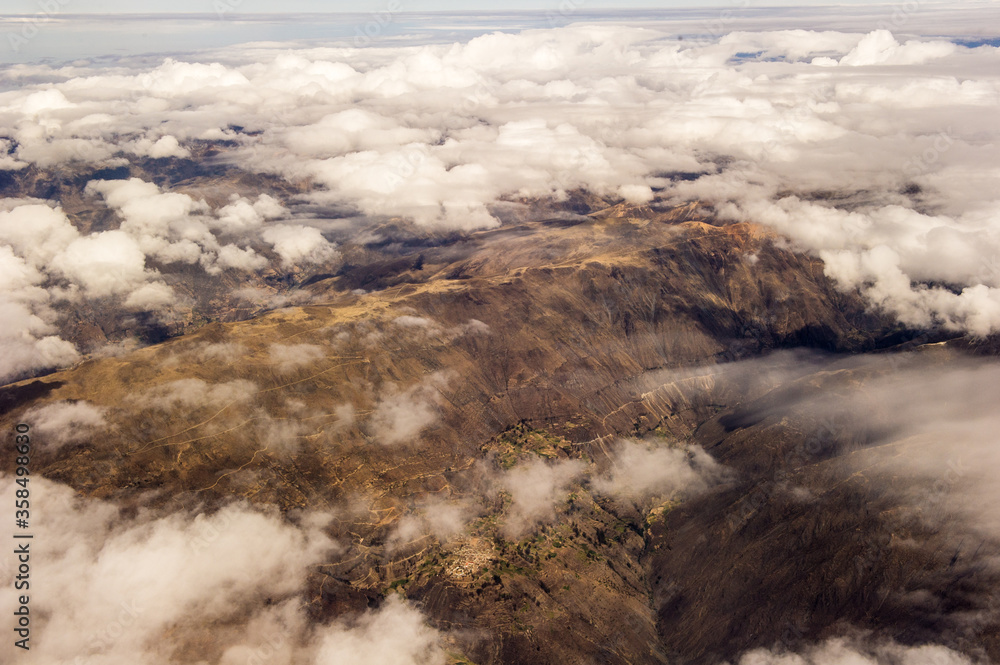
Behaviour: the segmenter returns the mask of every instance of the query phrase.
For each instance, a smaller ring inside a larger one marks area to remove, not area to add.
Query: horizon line
[[[576,9],[570,14],[582,14],[604,12],[626,13],[631,12],[655,13],[716,11],[747,12],[778,9],[783,10],[811,10],[829,8],[851,7],[855,9],[894,6],[899,3],[886,0],[870,3],[859,0],[855,2],[833,2],[821,4],[784,4],[737,7],[725,4],[697,6],[659,7],[597,7]],[[436,14],[453,15],[548,14],[560,11],[556,9],[507,9],[455,10],[393,11],[384,8],[366,11],[331,10],[325,11],[265,11],[242,12],[233,9],[230,16],[306,16],[351,15],[365,16],[387,11],[395,15],[419,15]],[[219,12],[195,12],[173,11],[147,12],[111,12],[101,11],[47,12],[43,10],[31,12],[0,12],[0,18],[11,17],[41,16],[47,18],[67,18],[101,16],[142,17],[219,17]],[[1000,3],[996,0],[925,0],[923,4],[966,7],[999,8]]]

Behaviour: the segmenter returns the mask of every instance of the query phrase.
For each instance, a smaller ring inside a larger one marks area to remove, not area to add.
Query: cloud
[[[918,352],[884,355],[861,355],[800,363],[799,372],[788,366],[777,373],[777,384],[755,386],[732,423],[780,422],[805,434],[802,443],[786,450],[779,466],[789,471],[822,461],[842,477],[864,477],[881,496],[891,496],[898,506],[898,518],[922,524],[959,542],[963,539],[1000,543],[1000,519],[992,509],[1000,499],[1000,449],[996,444],[996,432],[1000,430],[1000,399],[993,387],[1000,382],[1000,364],[992,359],[966,355],[942,345],[926,345]],[[755,374],[769,363],[766,359],[730,364],[731,373],[706,390],[743,393],[740,376],[748,369]]]
[[[311,82],[327,92],[327,103],[282,113],[280,126],[247,108],[242,121],[265,131],[263,140],[237,152],[249,167],[275,171],[294,181],[309,178],[327,189],[309,194],[317,201],[347,201],[369,215],[407,216],[423,225],[474,228],[497,224],[488,206],[504,196],[560,196],[577,187],[646,202],[657,188],[668,199],[701,198],[717,205],[727,216],[773,224],[810,252],[845,252],[858,261],[882,245],[901,254],[898,273],[887,266],[863,274],[861,286],[873,301],[911,322],[985,332],[997,327],[995,284],[981,274],[982,265],[1000,251],[987,220],[995,213],[996,160],[989,117],[998,92],[995,48],[965,49],[946,42],[911,40],[901,45],[886,29],[866,34],[797,30],[731,33],[712,43],[680,44],[660,32],[619,26],[579,25],[568,28],[485,35],[456,46],[385,50],[381,65],[367,68],[354,60],[365,52],[336,52],[336,74],[322,58],[335,53],[318,49],[234,69],[258,90],[272,90],[275,106],[289,93],[275,78],[287,75],[289,61],[315,72]],[[956,255],[925,233],[938,229],[979,236],[986,223],[988,240]],[[806,200],[817,188],[849,195],[866,191],[864,206]],[[973,290],[953,292],[936,286],[958,262],[968,267],[955,283]],[[787,222],[770,215],[779,191],[794,192]],[[675,169],[707,173],[700,181],[674,183],[658,175]],[[868,112],[872,104],[898,119],[889,125]],[[845,288],[858,288],[842,269],[829,272]],[[923,193],[915,199],[899,193],[915,182]],[[928,74],[923,67],[932,60],[945,74]],[[277,252],[284,252],[280,231],[271,231]],[[903,211],[912,218],[906,226],[892,219]],[[508,56],[522,52],[530,68]],[[890,69],[872,75],[873,66]]]
[[[105,409],[91,404],[85,401],[61,401],[50,403],[38,408],[29,409],[21,417],[21,421],[30,425],[35,431],[35,445],[45,450],[55,451],[69,444],[84,441],[99,434],[99,430],[106,425]]]
[[[433,330],[435,331],[440,329],[437,323],[432,320],[425,317],[407,315],[403,315],[392,320],[392,323],[403,328],[411,328]]]
[[[272,197],[266,194],[261,194],[254,203],[237,195],[233,195],[229,204],[216,211],[216,221],[212,222],[213,227],[221,231],[229,233],[239,233],[258,228],[268,219],[277,219],[288,215],[288,210]]]
[[[313,365],[320,360],[326,357],[326,352],[322,347],[311,344],[300,344],[294,345],[272,344],[269,351],[271,362],[278,365],[279,371],[286,373],[293,371],[305,365]]]
[[[37,368],[57,367],[75,362],[79,357],[75,346],[55,335],[57,315],[50,305],[53,296],[44,287],[48,279],[43,266],[79,236],[60,212],[43,205],[16,206],[12,209],[0,211],[0,258],[0,338],[5,350],[0,365],[0,380],[9,380]]]
[[[168,135],[154,140],[146,138],[136,140],[136,141],[125,144],[125,148],[137,155],[150,157],[156,159],[171,157],[184,158],[189,157],[191,153],[185,148],[181,147],[176,137]]]
[[[700,447],[678,448],[655,447],[640,442],[624,440],[614,449],[611,468],[606,475],[595,478],[591,485],[597,492],[618,497],[633,499],[647,498],[653,495],[672,495],[676,493],[697,494],[726,476],[725,469]]]
[[[125,307],[138,310],[163,311],[170,305],[176,302],[177,298],[175,292],[166,284],[157,282],[146,284],[137,288],[128,295],[124,302]]]
[[[893,641],[880,643],[875,645],[859,645],[846,638],[833,638],[800,653],[774,652],[763,649],[753,650],[742,655],[738,661],[738,665],[887,665],[904,662],[910,665],[972,665],[974,661],[963,654],[939,645],[906,646]]]
[[[320,230],[315,228],[298,225],[276,224],[264,229],[261,233],[262,239],[270,244],[281,259],[284,267],[292,267],[301,264],[327,264],[335,262],[341,256],[333,244],[324,238]]]
[[[337,259],[338,253],[316,228],[294,225],[275,224],[264,227],[265,221],[284,216],[287,212],[277,199],[262,193],[254,203],[237,195],[231,196],[230,203],[213,211],[206,202],[181,193],[163,192],[154,184],[135,178],[127,180],[95,180],[87,184],[86,192],[102,195],[109,206],[119,211],[123,219],[120,230],[133,239],[142,253],[164,263],[199,264],[208,274],[217,274],[224,269],[254,271],[266,268],[270,262],[253,248],[222,242],[221,237],[236,236],[241,243],[253,242],[270,244],[286,268],[301,264],[328,262]]]
[[[542,459],[534,459],[526,463],[516,466],[501,477],[499,485],[511,495],[511,502],[502,531],[506,537],[517,538],[536,526],[553,521],[556,515],[556,503],[565,499],[570,484],[582,476],[586,467],[580,460],[563,460],[552,462]]]
[[[159,280],[158,272],[146,268],[146,256],[132,237],[121,230],[103,231],[84,236],[77,231],[61,208],[27,201],[13,200],[8,209],[0,211],[0,276],[5,278],[0,284],[0,306],[8,312],[0,329],[0,338],[9,339],[11,352],[0,366],[0,379],[6,379],[34,369],[63,366],[77,360],[78,353],[74,345],[55,335],[59,318],[57,304],[63,301],[76,302],[83,298],[119,297],[126,308],[163,310],[174,303],[177,298],[171,288]]]
[[[930,60],[946,57],[955,53],[959,47],[949,42],[934,42],[922,43],[918,41],[911,41],[901,46],[889,30],[881,29],[867,34],[852,50],[839,61],[840,66],[866,66],[886,64],[895,65],[907,65],[922,64]]]
[[[282,419],[266,417],[258,417],[255,427],[256,433],[256,439],[262,442],[270,453],[287,457],[296,454],[300,448],[300,439],[309,429],[305,423],[292,419]]]
[[[390,551],[398,549],[430,535],[443,542],[462,532],[468,523],[472,514],[472,508],[462,501],[450,501],[443,499],[431,498],[418,503],[413,512],[405,515],[397,522],[387,539],[387,547]]]
[[[14,301],[6,294],[0,292],[0,321],[4,321],[0,328],[0,341],[3,345],[4,351],[0,364],[0,380],[7,381],[40,368],[55,368],[69,365],[79,360],[79,354],[74,345],[52,334],[55,330],[53,325],[33,312],[31,306]]]
[[[165,318],[184,302],[149,263],[199,265],[208,275],[218,275],[224,270],[259,271],[269,266],[269,260],[248,244],[267,245],[258,235],[262,224],[287,212],[274,198],[261,194],[254,203],[237,196],[213,215],[209,205],[186,194],[162,192],[157,185],[133,177],[128,180],[91,180],[84,192],[99,196],[123,217],[119,228],[82,234],[61,208],[29,200],[8,199],[0,213],[0,276],[6,278],[0,286],[0,305],[11,312],[0,329],[0,338],[9,339],[11,352],[0,366],[0,379],[9,379],[35,369],[63,366],[77,360],[77,348],[57,335],[62,301],[81,302],[112,298],[127,309],[148,311]],[[280,226],[265,228],[285,263],[333,260],[338,254],[316,229]],[[239,234],[235,244],[220,242],[220,235]]]
[[[36,92],[30,94],[25,97],[21,105],[22,111],[28,115],[37,115],[48,111],[72,108],[74,105],[65,96],[60,90],[47,90],[46,91]]]
[[[18,368],[73,356],[51,333],[59,317],[44,308],[52,299],[116,297],[133,308],[156,310],[178,306],[153,266],[197,266],[209,273],[326,266],[339,261],[339,251],[314,214],[317,208],[337,206],[375,221],[402,217],[425,229],[471,230],[497,226],[496,205],[522,196],[563,198],[580,189],[633,202],[670,203],[698,199],[713,207],[722,220],[765,223],[824,260],[828,277],[913,326],[938,326],[982,336],[1000,329],[1000,230],[998,132],[993,117],[1000,89],[997,48],[969,48],[936,39],[905,39],[888,31],[778,30],[751,20],[753,29],[682,41],[665,25],[577,24],[561,28],[485,34],[465,42],[364,49],[259,44],[218,50],[212,62],[166,60],[155,66],[122,62],[112,69],[34,66],[8,74],[17,82],[0,94],[2,168],[47,167],[71,162],[96,168],[122,164],[123,154],[183,160],[206,142],[223,142],[213,160],[287,182],[290,202],[260,194],[254,201],[239,193],[168,190],[140,179],[91,181],[84,193],[99,197],[122,218],[119,227],[84,235],[57,206],[25,201],[0,214],[0,240],[41,277],[30,283],[49,297],[7,299],[29,312],[5,338],[21,338]],[[969,19],[923,7],[919,26]],[[846,24],[879,23],[864,11]],[[25,360],[36,346],[46,359]]]
[[[169,287],[161,283],[153,284],[148,283],[158,274],[145,268],[145,256],[134,239],[122,231],[112,230],[81,237],[60,210],[38,205],[26,205],[1,214],[4,239],[37,268],[64,277],[73,284],[82,287],[85,294],[90,297],[130,294],[138,290],[143,290],[136,298],[141,301],[148,298],[149,289],[155,287],[161,301],[170,301]]]
[[[233,289],[232,295],[253,304],[271,309],[306,304],[312,301],[317,296],[310,291],[293,291],[285,293],[279,293],[268,289],[250,286]]]
[[[356,417],[355,409],[353,405],[349,403],[344,403],[335,408],[334,412],[338,420],[338,424],[343,427],[349,427],[354,425]]]
[[[18,205],[14,202],[15,207],[0,212],[0,240],[30,264],[39,269],[43,269],[71,244],[79,239],[80,234],[67,219],[61,208],[53,208],[45,204],[29,203]]]
[[[147,247],[147,251],[162,247],[156,240],[164,240],[174,231],[173,224],[181,224],[193,213],[207,211],[207,204],[182,193],[161,192],[159,187],[153,183],[143,181],[137,177],[126,180],[95,180],[88,183],[85,190],[89,193],[102,195],[108,206],[119,211],[123,218],[122,229],[137,237]]]
[[[150,276],[145,267],[145,256],[135,241],[123,231],[107,231],[74,240],[55,260],[56,269],[68,278],[82,286],[87,296],[98,297],[129,293],[145,283]]]
[[[247,402],[258,392],[258,387],[253,382],[241,379],[237,379],[226,382],[213,384],[197,378],[187,378],[164,383],[150,388],[131,399],[140,405],[149,408],[167,411],[179,408],[190,409],[207,408],[220,408],[233,402]]]
[[[436,321],[426,317],[407,314],[392,319],[392,325],[408,333],[413,334],[419,337],[447,341],[466,335],[490,334],[490,329],[488,325],[476,319],[470,319],[465,323],[446,328]]]
[[[934,618],[921,640],[939,641],[943,645],[905,646],[865,639],[841,639],[802,649],[786,644],[770,650],[755,650],[733,661],[741,665],[808,665],[987,662],[977,655],[978,643],[954,635],[974,635],[995,619],[996,594],[991,582],[971,583],[965,592],[968,604],[959,609],[938,603],[951,576],[980,575],[991,580],[997,570],[996,547],[1000,540],[1000,520],[993,509],[1000,497],[1000,456],[995,435],[1000,425],[1000,400],[994,387],[1000,379],[1000,364],[991,358],[967,355],[945,344],[926,344],[909,353],[810,358],[796,368],[778,356],[773,380],[756,376],[767,373],[768,358],[729,364],[699,388],[705,402],[739,404],[737,410],[703,429],[724,457],[734,455],[732,465],[737,474],[764,461],[765,477],[757,479],[757,500],[743,502],[743,519],[751,512],[780,523],[790,509],[821,513],[829,507],[831,488],[847,489],[848,496],[862,496],[879,523],[862,528],[865,549],[854,562],[868,572],[873,561],[890,567],[913,556],[939,557],[940,564],[926,567],[931,573],[902,587],[878,574],[865,580],[865,590],[883,584],[890,605],[929,608]],[[628,469],[637,490],[651,474],[639,464]],[[787,493],[796,502],[781,508],[772,500]],[[735,463],[740,456],[748,456],[749,466]],[[597,491],[603,482],[596,477],[590,485]],[[969,657],[945,647],[967,651]]]
[[[897,366],[879,358],[866,371],[885,372],[868,380],[862,390],[851,390],[840,396],[809,400],[802,406],[808,411],[834,421],[845,413],[851,414],[848,422],[883,434],[866,450],[852,456],[848,461],[856,468],[866,466],[911,479],[912,483],[906,490],[906,504],[920,513],[921,517],[943,528],[976,531],[994,539],[1000,539],[1000,520],[987,508],[1000,499],[1000,489],[995,481],[1000,469],[1000,452],[997,448],[995,434],[1000,426],[1000,401],[992,387],[1000,380],[1000,364],[953,356],[947,365],[916,358]]]
[[[31,552],[31,649],[24,655],[26,664],[90,663],[168,665],[209,662],[230,665],[260,662],[316,664],[367,662],[398,663],[402,665],[444,665],[443,635],[429,625],[421,612],[399,597],[390,597],[376,609],[342,614],[326,625],[312,622],[305,609],[313,590],[308,577],[317,566],[337,560],[344,549],[324,532],[332,515],[317,512],[301,513],[293,523],[277,512],[235,501],[210,514],[180,510],[169,514],[124,510],[113,502],[78,497],[72,489],[40,477],[32,480],[33,535],[47,546]],[[14,567],[0,563],[0,609],[10,616],[18,606]],[[13,477],[0,477],[0,498],[12,504],[17,487]],[[207,651],[203,640],[207,629],[213,637]]]
[[[244,631],[245,627],[277,622],[275,606],[281,607],[302,592],[309,569],[340,549],[322,530],[323,519],[311,518],[296,526],[282,519],[275,511],[259,510],[235,502],[211,514],[192,514],[182,511],[167,515],[128,515],[111,502],[78,499],[70,488],[36,477],[32,504],[39,517],[33,526],[35,537],[47,546],[31,553],[31,585],[32,637],[28,663],[73,663],[79,658],[109,663],[144,662],[153,665],[202,661],[204,654],[182,655],[205,626],[228,627],[215,633],[220,648],[257,637]],[[0,606],[9,615],[17,605],[12,568],[1,570]],[[13,502],[14,478],[0,478],[0,495]],[[285,618],[295,614],[285,607]]]
[[[197,342],[181,347],[174,347],[171,354],[164,360],[164,364],[173,365],[184,363],[194,363],[198,364],[215,363],[228,365],[235,363],[244,358],[249,354],[248,348],[237,342]]]
[[[410,607],[402,599],[391,597],[379,611],[363,615],[354,622],[340,621],[325,629],[321,636],[315,660],[316,665],[324,665],[328,663],[390,663],[401,665],[444,665],[447,661],[437,632],[427,624],[421,614]]]
[[[377,442],[387,445],[396,445],[413,441],[424,429],[437,422],[439,415],[438,405],[440,398],[440,391],[446,387],[450,377],[444,372],[436,372],[402,391],[394,383],[386,386],[376,404],[370,419],[370,432]]]
[[[577,459],[562,459],[552,460],[536,457],[518,464],[509,470],[488,476],[487,484],[510,495],[502,532],[506,537],[518,539],[539,525],[554,522],[559,504],[565,500],[573,484],[588,479],[590,489],[596,494],[631,500],[645,500],[653,497],[674,498],[694,496],[728,477],[730,472],[699,447],[693,446],[686,449],[658,447],[648,442],[622,440],[612,447],[611,467],[602,471]],[[416,523],[407,523],[414,533],[418,533]]]

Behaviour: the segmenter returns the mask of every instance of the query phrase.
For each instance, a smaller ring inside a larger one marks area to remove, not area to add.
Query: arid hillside
[[[909,647],[931,641],[974,657],[1000,658],[997,624],[987,589],[997,589],[995,539],[911,510],[914,489],[925,475],[881,458],[910,440],[896,413],[865,415],[863,394],[885,390],[885,378],[961,365],[972,341],[905,329],[829,282],[821,264],[754,224],[716,224],[697,203],[670,209],[582,202],[568,202],[547,219],[428,241],[387,226],[371,246],[343,246],[341,263],[295,286],[311,304],[278,309],[245,321],[208,323],[184,335],[116,357],[93,357],[70,369],[0,388],[3,429],[27,421],[36,429],[34,472],[71,487],[78,496],[112,502],[126,515],[221,514],[235,501],[278,514],[290,525],[304,525],[314,510],[333,515],[322,529],[339,547],[309,573],[306,590],[266,601],[295,600],[314,624],[330,624],[401,594],[418,605],[441,636],[452,663],[718,663],[754,648],[792,648],[843,635],[867,635]],[[163,644],[179,662],[222,659],[226,633],[246,618],[236,612],[209,624],[175,624],[162,629]]]

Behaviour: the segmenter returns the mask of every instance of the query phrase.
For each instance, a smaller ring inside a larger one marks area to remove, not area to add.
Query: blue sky
[[[0,14],[37,14],[44,7],[58,6],[60,13],[217,13],[219,3],[229,4],[235,11],[251,13],[326,12],[369,12],[387,8],[394,0],[240,0],[147,0],[138,4],[133,0],[0,0]],[[580,9],[675,8],[699,8],[718,7],[741,8],[775,6],[818,6],[836,4],[864,5],[877,4],[860,0],[808,0],[720,0],[716,2],[699,2],[692,0],[489,0],[485,2],[470,3],[457,0],[397,0],[401,11],[531,10],[547,11],[559,8],[561,3],[568,3]],[[994,1],[953,1],[947,4],[998,4]]]

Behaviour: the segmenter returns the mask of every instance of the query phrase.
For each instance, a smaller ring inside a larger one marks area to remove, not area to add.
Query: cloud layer
[[[857,645],[844,638],[834,638],[813,647],[802,653],[776,652],[760,649],[746,653],[738,661],[738,665],[879,665],[904,662],[910,665],[972,665],[973,661],[964,655],[940,645],[906,646],[893,642],[887,642],[875,645]]]
[[[179,511],[168,515],[128,514],[111,502],[78,499],[70,488],[36,477],[32,482],[33,534],[43,548],[32,548],[30,602],[32,621],[31,650],[18,655],[25,663],[51,665],[97,663],[115,665],[140,662],[156,665],[191,662],[231,665],[260,662],[288,665],[293,663],[388,662],[410,665],[440,665],[445,661],[437,631],[427,625],[422,614],[398,598],[390,598],[380,609],[358,615],[345,615],[328,625],[314,624],[307,618],[303,600],[310,569],[338,557],[342,548],[323,531],[332,516],[319,513],[307,514],[296,525],[271,512],[235,502],[210,515]],[[18,604],[13,582],[16,571],[6,556],[0,566],[0,608],[10,617]],[[17,486],[12,477],[0,477],[0,496],[12,503]],[[205,651],[204,631],[211,631],[211,647]],[[9,642],[2,653],[12,653]]]
[[[474,229],[498,225],[492,206],[502,198],[555,196],[581,188],[634,202],[704,200],[724,219],[763,222],[824,259],[828,275],[915,326],[938,325],[984,335],[1000,328],[1000,239],[995,110],[1000,100],[1000,48],[966,48],[947,41],[898,39],[885,29],[864,33],[793,30],[720,34],[710,40],[679,41],[666,31],[622,25],[579,24],[563,28],[482,35],[465,43],[384,48],[298,48],[263,44],[218,51],[216,61],[167,60],[152,69],[19,66],[4,73],[12,83],[43,76],[48,80],[0,93],[0,127],[4,127],[5,171],[65,164],[117,165],[133,156],[180,159],[205,142],[227,142],[218,160],[287,180],[300,190],[300,204],[348,207],[367,217],[403,217],[427,228]],[[2,372],[71,361],[75,350],[52,335],[52,303],[70,297],[121,297],[127,307],[153,309],[171,306],[177,296],[149,264],[193,264],[210,273],[336,261],[337,251],[317,226],[265,194],[254,200],[236,196],[222,206],[135,179],[91,182],[85,190],[121,216],[120,228],[82,235],[59,208],[40,202],[8,202],[0,220],[0,270],[9,275],[0,304],[13,315],[3,334],[15,349]]]

